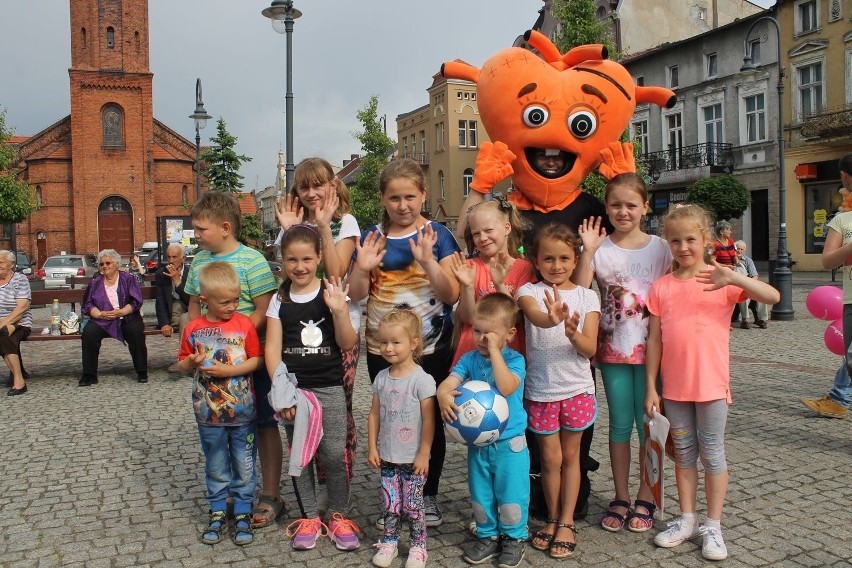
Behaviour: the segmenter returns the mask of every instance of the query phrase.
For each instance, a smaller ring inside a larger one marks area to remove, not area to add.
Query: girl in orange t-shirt
[[[478,204],[469,210],[465,238],[469,253],[477,250],[479,255],[467,261],[461,253],[454,254],[452,269],[461,286],[459,303],[456,313],[462,327],[451,368],[455,366],[462,354],[475,349],[471,325],[475,303],[483,296],[495,292],[503,292],[514,298],[516,291],[524,284],[536,281],[533,265],[520,257],[524,225],[515,206],[503,198],[499,198]],[[524,323],[520,321],[516,328],[518,332],[508,346],[525,356]]]
[[[699,205],[688,205],[671,210],[663,222],[663,236],[668,242],[673,258],[673,272],[653,283],[647,305],[651,314],[646,355],[646,386],[645,413],[652,417],[654,407],[660,408],[661,399],[656,384],[658,373],[662,376],[662,391],[675,449],[675,470],[681,517],[668,524],[668,529],[656,535],[654,541],[657,546],[669,548],[703,534],[702,556],[710,560],[722,560],[728,556],[721,532],[721,516],[728,483],[728,475],[724,449],[724,434],[730,395],[729,355],[730,315],[733,305],[748,298],[767,304],[776,304],[780,298],[778,291],[761,281],[722,267],[714,258],[709,266],[704,260],[704,252],[712,238],[709,217]],[[708,518],[700,528],[696,521],[697,479],[697,463],[699,456],[704,467]]]

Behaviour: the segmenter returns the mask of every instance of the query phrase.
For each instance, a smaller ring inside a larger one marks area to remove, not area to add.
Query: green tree
[[[242,163],[251,161],[250,157],[238,154],[235,150],[238,138],[228,133],[224,119],[220,117],[217,122],[217,134],[209,140],[213,143],[199,158],[210,166],[204,175],[211,190],[238,193],[244,186],[243,181],[244,177],[238,173]]]
[[[701,179],[688,188],[688,201],[703,206],[717,221],[740,218],[750,204],[750,193],[747,187],[740,182],[737,178],[728,174],[724,174]]]
[[[244,213],[241,218],[241,228],[237,239],[244,244],[259,251],[263,252],[263,240],[265,236],[260,224],[259,215]],[[245,198],[245,193],[237,197],[240,198]]]
[[[379,177],[382,171],[387,164],[390,153],[396,143],[385,134],[377,115],[378,96],[373,95],[365,107],[356,114],[357,118],[363,127],[362,131],[354,133],[354,137],[361,143],[363,153],[358,174],[351,189],[352,205],[352,213],[356,218],[360,227],[364,228],[377,223],[381,218],[381,206],[379,192]]]
[[[35,194],[27,182],[17,179],[17,172],[14,167],[18,152],[6,143],[12,135],[12,131],[6,127],[5,117],[6,109],[0,111],[0,225],[12,225],[10,249],[14,250],[17,248],[14,225],[27,219],[37,208]]]
[[[604,44],[607,48],[610,58],[617,60],[618,56],[611,29],[605,20],[598,20],[595,15],[595,4],[593,0],[554,0],[551,9],[551,14],[560,25],[554,42],[562,54],[579,45],[594,44]]]

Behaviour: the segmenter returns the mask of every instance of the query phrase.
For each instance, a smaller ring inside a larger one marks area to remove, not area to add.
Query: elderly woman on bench
[[[27,386],[24,378],[22,360],[20,354],[20,343],[26,339],[30,334],[32,323],[30,308],[31,290],[27,278],[22,274],[14,272],[16,257],[15,253],[5,250],[0,250],[0,354],[10,370],[11,384],[6,396],[14,396],[23,394],[27,392]]]
[[[144,332],[144,324],[140,311],[143,301],[142,292],[138,280],[131,274],[119,271],[121,256],[113,249],[106,249],[98,253],[99,275],[95,276],[89,284],[84,295],[82,313],[90,318],[81,332],[83,373],[78,386],[89,386],[98,383],[97,373],[100,348],[103,339],[109,336],[128,345],[139,383],[148,383],[147,364],[147,351]]]

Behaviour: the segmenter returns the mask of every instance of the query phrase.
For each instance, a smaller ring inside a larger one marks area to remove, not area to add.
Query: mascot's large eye
[[[524,109],[523,114],[523,120],[526,125],[532,128],[536,128],[545,124],[549,118],[549,112],[544,106],[532,105]]]
[[[568,126],[572,134],[579,139],[584,139],[594,134],[597,128],[597,119],[594,113],[587,110],[575,112],[569,115],[567,121]]]

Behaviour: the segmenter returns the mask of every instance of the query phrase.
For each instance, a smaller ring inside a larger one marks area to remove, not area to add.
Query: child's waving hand
[[[279,200],[275,201],[274,206],[275,214],[281,228],[286,231],[290,226],[302,223],[304,212],[300,202],[298,196],[294,195],[291,197],[287,195],[282,195]]]
[[[356,241],[356,248],[357,256],[355,266],[359,269],[365,272],[369,272],[379,266],[386,252],[383,246],[383,238],[377,229],[365,237],[363,245]]]
[[[425,268],[426,265],[437,262],[432,249],[437,242],[438,236],[436,231],[432,228],[431,223],[427,223],[418,230],[418,238],[416,244],[413,238],[408,240],[415,260]]]
[[[332,276],[324,280],[325,284],[324,297],[325,303],[332,312],[340,311],[348,309],[348,304],[347,297],[349,288],[348,283],[344,285],[341,278]]]
[[[544,291],[544,302],[549,321],[554,325],[556,325],[564,321],[568,316],[568,307],[566,303],[560,301],[560,294],[557,286],[553,284],[553,295],[547,290]]]
[[[474,285],[476,274],[476,270],[471,261],[465,258],[461,252],[456,252],[451,255],[451,270],[463,287],[469,288]]]

